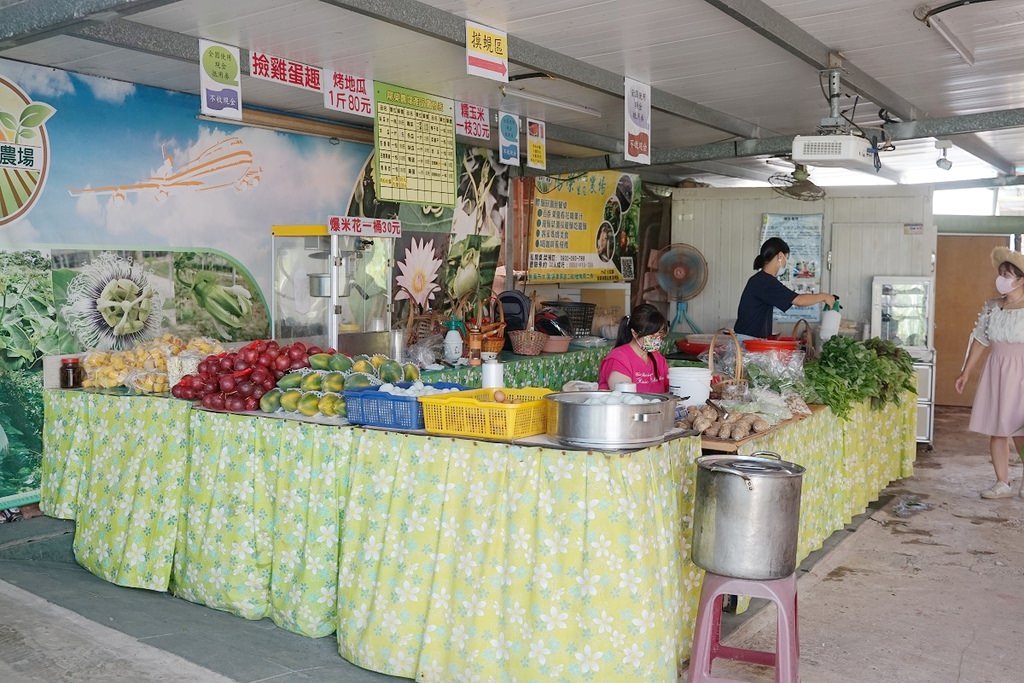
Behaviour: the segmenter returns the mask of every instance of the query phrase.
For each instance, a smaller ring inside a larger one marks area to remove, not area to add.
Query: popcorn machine
[[[272,229],[272,267],[274,282],[272,294],[272,326],[274,339],[314,339],[324,347],[342,348],[339,334],[389,331],[391,315],[391,271],[393,240],[331,234],[326,225],[274,225]]]

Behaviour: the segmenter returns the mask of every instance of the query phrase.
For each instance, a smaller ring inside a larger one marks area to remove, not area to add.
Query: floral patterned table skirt
[[[564,451],[190,410],[186,403],[160,398],[48,391],[42,508],[50,515],[77,519],[75,550],[81,564],[100,577],[119,584],[174,592],[184,598],[251,618],[269,617],[284,628],[316,638],[336,631],[340,654],[365,668],[423,680],[674,681],[678,665],[687,657],[702,573],[688,559],[698,438],[680,439],[626,455]],[[916,447],[913,402],[880,414],[860,405],[850,421],[839,420],[826,410],[746,446],[749,452],[764,447],[805,466],[799,553],[801,559],[861,510],[889,480],[910,475]]]

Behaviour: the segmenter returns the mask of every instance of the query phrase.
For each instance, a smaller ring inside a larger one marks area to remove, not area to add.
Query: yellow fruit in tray
[[[323,375],[316,371],[305,374],[300,384],[300,388],[305,391],[321,391]]]
[[[339,392],[344,390],[345,384],[345,376],[340,372],[329,372],[322,377],[321,390],[328,392]]]
[[[318,407],[319,413],[327,417],[335,417],[337,414],[337,404],[338,398],[337,394],[331,393],[325,393],[319,398]]]
[[[352,370],[353,372],[362,373],[376,376],[376,369],[369,360],[358,360],[353,363]]]
[[[293,412],[297,411],[300,399],[303,397],[303,392],[298,389],[288,389],[281,394],[280,401],[280,405],[281,409],[289,412]]]
[[[383,354],[374,354],[370,359],[370,363],[375,369],[379,369],[383,364],[389,360],[389,357]]]
[[[353,373],[346,376],[345,381],[345,385],[346,389],[363,389],[372,387],[380,384],[379,380],[375,380],[374,376],[366,373]]]
[[[415,364],[408,362],[403,365],[403,373],[405,381],[416,381],[420,379],[420,370]]]
[[[309,417],[316,416],[319,412],[319,402],[321,397],[318,392],[307,392],[299,399],[298,406],[298,412],[303,415]]]

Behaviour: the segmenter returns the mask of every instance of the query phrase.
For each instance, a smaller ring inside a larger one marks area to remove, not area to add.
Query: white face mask
[[[1001,275],[996,278],[995,283],[996,288],[999,293],[1004,295],[1016,289],[1020,285],[1017,285],[1017,278],[1010,276]]]

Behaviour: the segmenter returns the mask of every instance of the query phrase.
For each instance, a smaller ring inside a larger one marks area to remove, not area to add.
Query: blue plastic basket
[[[346,403],[347,418],[350,423],[394,429],[424,430],[423,409],[416,397],[400,396],[379,392],[377,386],[363,389],[343,390]],[[466,391],[466,386],[454,383],[437,382],[428,385],[441,389],[453,388]],[[413,382],[401,382],[394,385],[405,389],[412,386]]]

